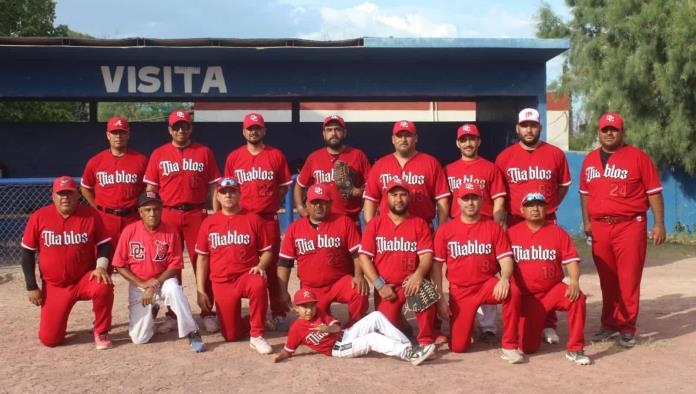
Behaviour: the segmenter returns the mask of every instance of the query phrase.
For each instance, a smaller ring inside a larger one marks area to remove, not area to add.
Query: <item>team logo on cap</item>
[[[64,186],[69,183],[69,179],[65,178],[60,181],[60,186]]]
[[[184,112],[180,111],[177,111],[176,114],[176,116],[180,118],[184,118],[185,116]]]
[[[306,290],[303,293],[303,297],[308,298],[312,296],[310,295],[312,295],[310,291]]]
[[[471,183],[467,183],[466,185],[465,183],[465,188],[468,190],[474,190],[474,185]]]
[[[251,116],[250,114],[250,119],[253,121],[258,121],[258,117],[254,114],[252,114]]]
[[[155,192],[151,191],[147,191],[146,193],[146,197],[149,198],[157,198],[157,196]]]
[[[336,115],[331,115],[331,119],[337,120],[340,118]]]
[[[113,124],[116,126],[122,126],[122,122],[120,119],[118,120]]]
[[[464,131],[471,131],[470,127],[468,126],[470,125],[464,125],[463,128]]]
[[[320,187],[318,186],[314,188],[314,192],[319,195],[323,195],[323,189]]]
[[[409,123],[406,121],[401,121],[400,124],[401,127],[409,127]]]
[[[529,111],[528,110],[525,114],[525,117],[528,118],[533,117],[533,112]]]
[[[613,115],[607,115],[606,118],[608,121],[613,122],[615,121],[615,119]]]

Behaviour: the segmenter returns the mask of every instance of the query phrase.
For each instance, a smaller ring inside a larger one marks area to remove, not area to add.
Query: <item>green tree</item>
[[[571,92],[580,101],[582,110],[587,116],[582,132],[588,135],[596,132],[596,122],[602,112],[615,111],[624,117],[628,142],[646,149],[659,165],[680,167],[693,175],[696,170],[696,56],[696,0],[565,0],[572,11],[572,19],[565,24],[544,3],[537,15],[537,31],[540,37],[552,38],[568,37],[571,42],[566,71],[558,83],[560,92]]]

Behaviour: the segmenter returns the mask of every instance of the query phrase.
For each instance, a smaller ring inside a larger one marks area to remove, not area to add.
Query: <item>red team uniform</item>
[[[639,305],[640,286],[647,244],[647,221],[646,212],[649,207],[648,196],[662,191],[659,175],[654,164],[648,155],[636,147],[625,145],[609,156],[605,167],[602,163],[599,148],[588,154],[583,162],[579,192],[587,196],[587,206],[591,220],[592,232],[592,250],[600,281],[603,296],[602,327],[624,333],[635,334]]]
[[[249,319],[251,337],[264,336],[264,323],[268,302],[268,297],[266,280],[260,275],[252,274],[248,271],[259,263],[259,254],[272,248],[272,233],[268,232],[263,220],[256,214],[243,209],[235,215],[227,216],[220,211],[206,218],[200,228],[195,252],[204,255],[210,255],[210,274],[217,312],[223,337],[228,341],[235,341],[245,334],[241,319],[241,298],[249,298]]]
[[[237,180],[241,186],[241,192],[240,205],[247,210],[258,214],[262,221],[265,233],[270,234],[273,258],[267,270],[268,286],[271,302],[271,311],[274,316],[285,316],[286,306],[279,302],[280,288],[277,276],[277,268],[278,254],[280,247],[280,227],[277,214],[280,207],[279,194],[279,187],[291,185],[292,179],[286,159],[279,149],[266,145],[262,151],[255,155],[249,152],[246,146],[242,146],[229,154],[226,160],[224,171],[225,176]]]
[[[383,301],[376,290],[374,294],[375,302],[375,309],[383,313],[392,324],[399,326],[402,307],[406,300],[405,290],[402,286],[405,279],[417,269],[420,255],[433,252],[432,236],[430,227],[422,218],[415,216],[406,216],[400,224],[396,225],[387,214],[383,214],[372,219],[366,226],[363,234],[359,253],[364,254],[372,258],[379,275],[385,280],[386,284],[394,284],[394,291],[397,297],[395,301]],[[415,313],[419,328],[417,340],[422,345],[427,345],[434,342],[433,324],[436,313],[435,304],[423,311]]]
[[[329,153],[326,148],[319,149],[311,153],[307,158],[297,178],[297,182],[301,187],[306,188],[314,184],[323,184],[328,187],[332,202],[332,212],[338,214],[349,216],[355,222],[359,221],[359,217],[362,207],[362,202],[361,198],[344,199],[334,183],[334,161],[339,160],[346,162],[354,176],[353,185],[359,188],[364,185],[370,170],[370,164],[365,154],[361,150],[346,146],[339,154],[335,156]]]
[[[94,192],[97,209],[108,234],[111,238],[111,244],[115,250],[120,235],[125,226],[140,219],[138,213],[138,197],[144,189],[143,177],[147,163],[147,158],[142,154],[130,149],[122,156],[118,157],[112,154],[110,149],[106,149],[93,157],[88,161],[82,176],[81,186]]]
[[[465,352],[471,344],[471,334],[477,309],[483,304],[502,304],[503,330],[502,349],[518,349],[518,324],[520,304],[519,290],[515,284],[514,280],[510,280],[509,296],[500,302],[493,297],[493,290],[499,279],[495,275],[499,270],[498,260],[507,256],[512,256],[511,246],[503,228],[492,220],[482,219],[472,224],[466,224],[460,219],[454,219],[440,226],[435,236],[434,245],[435,249],[434,258],[446,264],[446,276],[450,284],[451,332],[450,347],[453,352]]]
[[[475,183],[481,186],[482,200],[480,211],[481,216],[489,219],[493,219],[493,199],[505,196],[506,192],[505,186],[501,172],[493,163],[481,157],[470,161],[458,160],[449,164],[445,167],[445,172],[452,196],[456,196],[461,186],[467,183]],[[456,201],[453,201],[450,208],[450,218],[458,218],[461,214],[460,208]]]
[[[408,209],[410,214],[424,219],[427,223],[431,223],[435,216],[435,208],[434,201],[444,198],[448,198],[451,194],[448,187],[444,172],[438,160],[428,154],[417,152],[402,168],[394,154],[388,154],[377,160],[370,171],[363,197],[380,204],[379,209],[382,214],[388,212],[387,198],[385,189],[387,184],[395,178],[399,178],[409,185],[408,187],[410,196]]]
[[[548,223],[534,233],[525,221],[510,227],[508,233],[516,262],[514,274],[516,283],[522,293],[519,327],[521,350],[526,353],[536,352],[539,348],[546,315],[551,311],[559,310],[568,312],[569,336],[567,346],[568,352],[582,352],[584,347],[584,328],[586,311],[585,296],[582,292],[576,301],[572,302],[564,295],[568,287],[563,281],[564,275],[562,265],[581,261],[571,238],[560,226]]]
[[[52,347],[61,344],[65,337],[69,314],[75,303],[81,300],[92,300],[95,318],[94,323],[94,332],[99,334],[108,332],[111,327],[111,312],[114,298],[113,285],[89,280],[90,272],[95,269],[96,255],[96,246],[111,241],[97,212],[90,207],[78,205],[74,213],[64,219],[53,204],[39,209],[30,216],[21,243],[22,248],[38,252],[42,286],[41,290],[43,302],[39,330],[39,339],[44,345]]]
[[[332,350],[337,341],[341,339],[343,332],[331,333],[318,332],[312,328],[317,325],[322,324],[330,325],[339,324],[338,320],[329,315],[321,309],[317,308],[315,317],[311,320],[304,320],[298,319],[292,325],[289,331],[284,350],[291,354],[295,352],[300,345],[305,345],[319,353],[332,357]]]
[[[354,266],[351,254],[357,252],[360,246],[360,237],[354,224],[347,216],[332,214],[328,219],[322,222],[315,228],[308,217],[301,218],[291,224],[286,231],[280,253],[281,258],[292,260],[297,260],[297,272],[301,289],[310,289],[318,298],[317,309],[328,311],[333,301],[348,304],[349,320],[345,326],[349,326],[364,316],[369,306],[368,297],[359,293],[352,286],[352,277],[354,273]]]

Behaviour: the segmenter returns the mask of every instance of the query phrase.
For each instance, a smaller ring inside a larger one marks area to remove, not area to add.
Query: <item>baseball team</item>
[[[80,185],[65,175],[54,180],[51,203],[31,214],[21,242],[23,270],[30,303],[41,307],[38,340],[47,347],[63,343],[70,311],[77,301],[93,300],[95,348],[109,349],[114,289],[111,275],[114,269],[128,282],[128,331],[133,344],[148,343],[155,334],[177,330],[196,353],[206,349],[182,284],[185,248],[195,274],[200,321],[207,332],[220,332],[227,342],[249,336],[249,347],[264,355],[274,351],[264,338],[265,330],[288,331],[284,348],[272,357],[275,363],[291,357],[300,344],[332,357],[359,357],[371,351],[393,356],[417,365],[431,358],[438,347],[447,344],[451,352],[465,352],[475,340],[501,344],[500,357],[513,365],[540,349],[541,342],[558,343],[556,311],[568,312],[568,335],[565,357],[579,366],[593,362],[584,354],[586,299],[580,288],[580,258],[571,238],[556,222],[556,213],[572,182],[565,155],[559,148],[540,140],[541,126],[538,110],[529,107],[519,112],[516,128],[518,141],[499,154],[494,164],[477,154],[483,139],[475,123],[459,126],[455,141],[462,158],[443,167],[437,158],[417,150],[418,132],[413,121],[395,121],[391,139],[395,149],[371,164],[362,150],[345,145],[348,129],[342,116],[332,114],[323,121],[324,146],[309,154],[294,184],[283,152],[264,143],[267,128],[262,114],[250,113],[243,118],[244,145],[228,154],[222,175],[210,148],[191,140],[193,126],[190,113],[180,109],[168,115],[169,142],[155,149],[148,158],[128,147],[130,128],[127,118],[114,117],[105,125],[109,147],[87,161]],[[646,153],[624,142],[623,118],[614,112],[600,116],[598,127],[599,148],[586,155],[580,175],[581,214],[602,289],[601,327],[591,341],[605,341],[616,336],[621,347],[634,347],[642,276],[648,238],[646,212],[653,212],[652,242],[657,246],[665,240],[662,189],[655,165]],[[413,333],[402,310],[425,286],[434,283],[439,299],[414,312],[418,333]],[[299,218],[281,235],[277,213],[290,186]],[[332,303],[347,304],[348,320],[342,323],[330,315]],[[294,264],[301,287],[291,298],[287,288]],[[498,304],[502,305],[502,334],[497,327]],[[298,318],[290,325],[287,314],[292,307]],[[243,316],[241,298],[248,299],[248,315]],[[368,314],[371,286],[375,311]],[[38,285],[35,272],[37,254],[41,281]],[[90,206],[79,204],[80,193]],[[160,304],[167,307],[159,321]]]

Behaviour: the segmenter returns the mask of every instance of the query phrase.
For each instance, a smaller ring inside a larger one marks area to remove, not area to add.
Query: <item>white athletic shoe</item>
[[[549,343],[550,344],[556,344],[560,342],[560,339],[555,329],[553,328],[544,328],[543,331],[542,336],[545,342]]]
[[[518,349],[501,349],[501,358],[512,364],[518,364],[523,362],[524,360],[524,356],[520,353]]]
[[[177,321],[171,317],[167,316],[162,323],[159,324],[157,328],[157,332],[161,334],[165,334],[174,330],[178,328],[177,325]]]
[[[206,332],[211,333],[215,333],[219,331],[220,329],[219,322],[216,316],[212,315],[209,315],[202,318],[204,328],[205,328]]]
[[[423,362],[429,359],[436,349],[436,345],[430,344],[422,347],[419,347],[412,351],[409,357],[409,361],[412,365],[417,366]]]
[[[272,353],[272,348],[263,337],[250,337],[250,348],[257,351],[258,353],[266,355]]]
[[[571,361],[578,365],[590,365],[591,363],[591,359],[587,356],[585,355],[583,351],[578,351],[580,352],[566,352],[565,355],[566,358]]]

